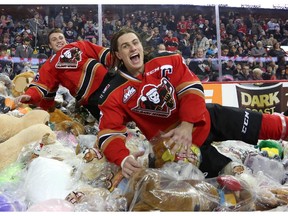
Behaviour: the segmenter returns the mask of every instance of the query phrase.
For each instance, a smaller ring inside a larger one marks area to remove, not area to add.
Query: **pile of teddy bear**
[[[33,78],[34,72],[29,72],[18,75],[12,80],[0,76],[0,211],[30,212],[35,211],[58,211],[77,212],[112,211],[116,212],[131,211],[288,211],[288,143],[271,140],[261,140],[256,147],[237,141],[228,141],[213,144],[220,153],[224,154],[232,159],[232,163],[215,178],[205,178],[205,174],[200,171],[196,165],[183,158],[167,157],[163,159],[167,152],[156,151],[133,122],[128,124],[128,135],[126,141],[126,145],[132,153],[141,150],[145,150],[145,154],[138,159],[144,165],[142,170],[134,174],[129,180],[124,178],[119,167],[107,161],[101,150],[97,148],[97,141],[98,123],[84,107],[75,107],[75,101],[64,87],[58,90],[56,99],[58,106],[53,112],[49,112],[23,104],[16,107],[13,103],[13,98],[22,94]],[[148,168],[152,154],[156,160],[157,167]],[[158,139],[158,146],[163,145],[163,140]]]

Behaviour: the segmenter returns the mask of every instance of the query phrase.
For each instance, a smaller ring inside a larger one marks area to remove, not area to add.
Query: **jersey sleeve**
[[[85,50],[85,54],[90,58],[96,59],[98,61],[106,67],[110,67],[111,63],[111,58],[110,49],[105,47],[94,44],[89,41],[82,41],[83,44],[82,44]]]
[[[59,82],[57,78],[55,70],[50,70],[49,60],[40,68],[39,72],[34,79],[30,84],[28,88],[24,93],[32,97],[31,98],[31,99],[24,103],[37,105],[46,110],[52,106],[54,105],[54,99],[59,86]]]
[[[193,123],[202,123],[206,122],[205,115],[207,112],[205,100],[204,89],[202,84],[198,77],[192,72],[191,72],[180,55],[177,59],[176,57],[177,72],[173,74],[175,80],[176,86],[175,84],[177,97],[179,101],[179,117],[181,121],[185,121]]]
[[[100,130],[98,134],[98,143],[99,147],[104,154],[107,160],[120,166],[123,159],[130,154],[129,150],[126,146],[127,129],[124,123],[125,121],[125,117],[124,113],[116,101],[116,99],[111,99],[113,98],[109,97],[99,106],[101,112],[101,116],[99,122],[99,128]]]

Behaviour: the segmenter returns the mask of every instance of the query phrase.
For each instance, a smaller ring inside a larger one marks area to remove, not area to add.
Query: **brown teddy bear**
[[[250,211],[253,207],[253,194],[250,189],[246,184],[235,177],[227,175],[207,180],[183,179],[176,179],[160,169],[144,169],[135,173],[130,180],[125,195],[127,199],[129,210],[134,211],[215,211]]]
[[[54,130],[59,131],[71,132],[71,133],[77,137],[80,134],[85,134],[85,129],[84,125],[75,120],[71,117],[63,112],[59,109],[54,109],[53,112],[49,112],[50,116],[50,122],[54,124],[55,126]]]

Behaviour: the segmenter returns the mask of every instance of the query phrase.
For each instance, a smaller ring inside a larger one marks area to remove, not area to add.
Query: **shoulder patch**
[[[100,105],[104,102],[111,92],[112,92],[127,81],[128,80],[118,74],[117,73],[113,79],[112,79],[110,83],[108,83],[100,95],[99,100],[99,105]]]
[[[71,48],[64,48],[59,56],[58,61],[55,66],[58,69],[76,69],[78,66],[78,62],[81,61],[82,57],[82,51],[77,47],[73,47]]]

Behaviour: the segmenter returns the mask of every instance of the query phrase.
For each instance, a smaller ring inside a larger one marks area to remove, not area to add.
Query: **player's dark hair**
[[[119,30],[119,31],[114,34],[111,40],[111,44],[110,49],[112,61],[112,68],[120,68],[122,65],[122,61],[117,58],[116,53],[118,50],[118,39],[123,35],[128,33],[132,33],[136,35],[139,40],[141,41],[139,34],[134,30],[130,28],[124,27]]]

